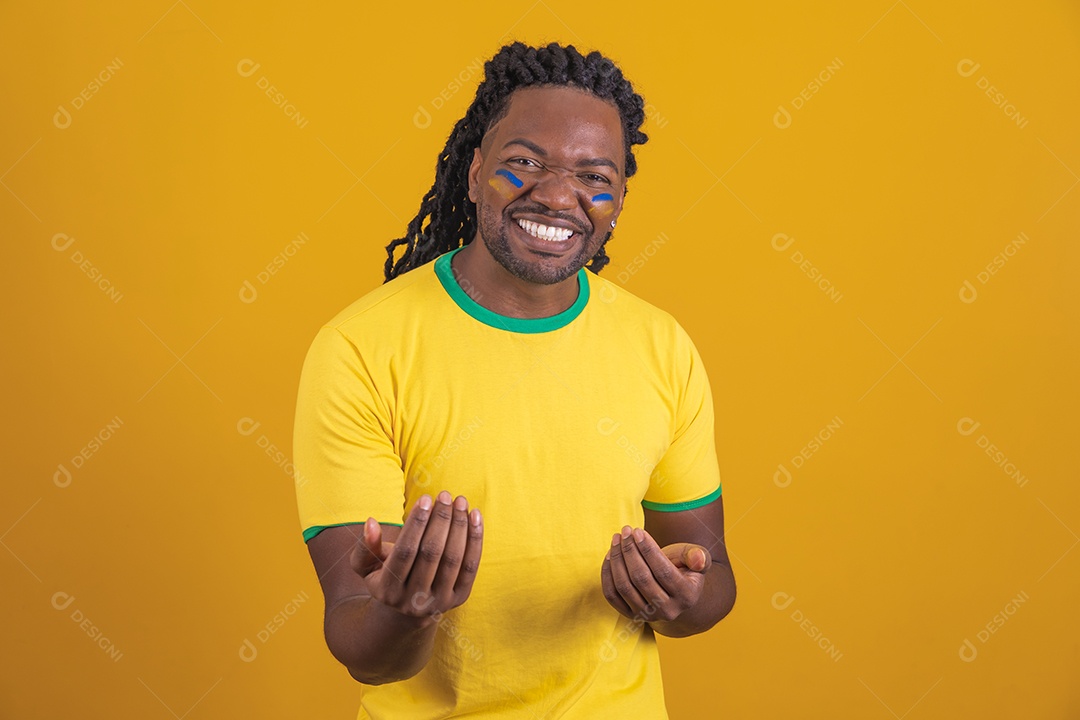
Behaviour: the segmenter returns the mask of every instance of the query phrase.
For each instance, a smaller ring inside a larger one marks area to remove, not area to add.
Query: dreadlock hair
[[[418,213],[409,223],[404,237],[393,240],[387,247],[384,283],[403,273],[421,266],[441,255],[471,242],[477,233],[476,207],[468,197],[468,172],[474,153],[486,132],[508,113],[510,96],[519,88],[534,86],[570,86],[585,90],[616,105],[621,119],[625,151],[625,173],[627,178],[634,175],[637,168],[632,146],[646,143],[649,137],[640,130],[645,118],[644,101],[613,62],[595,50],[584,56],[571,45],[563,47],[554,42],[538,49],[516,41],[501,48],[484,66],[485,76],[464,116],[457,122],[437,160],[435,182],[423,198]],[[609,262],[604,247],[610,237],[610,233],[586,267],[596,274]],[[404,253],[395,262],[394,249],[406,245]]]

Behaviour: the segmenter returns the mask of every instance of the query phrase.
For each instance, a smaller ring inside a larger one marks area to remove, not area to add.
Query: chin
[[[570,254],[545,256],[537,253],[530,246],[512,241],[503,233],[498,233],[494,239],[490,239],[481,231],[481,236],[490,255],[508,272],[518,278],[534,284],[549,285],[561,282],[573,276],[587,263],[589,258],[583,258],[578,254]]]
[[[530,235],[515,222],[505,217],[491,217],[484,208],[479,208],[479,234],[489,255],[513,276],[530,283],[542,285],[556,284],[574,276],[596,253],[586,254],[594,245],[599,246],[594,240],[594,236],[575,236],[567,244],[552,246],[552,254],[544,254],[545,242]]]

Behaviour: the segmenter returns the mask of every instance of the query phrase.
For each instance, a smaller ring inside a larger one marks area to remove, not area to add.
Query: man
[[[553,44],[537,49],[514,42],[488,62],[473,104],[455,127],[438,161],[436,179],[405,235],[388,246],[385,284],[351,304],[318,331],[304,362],[298,398],[294,443],[300,524],[325,595],[325,634],[329,650],[364,687],[359,718],[666,718],[655,632],[674,637],[704,632],[732,610],[736,586],[724,544],[723,515],[710,386],[698,351],[674,318],[598,276],[636,164],[631,147],[645,142],[643,102],[610,59]]]

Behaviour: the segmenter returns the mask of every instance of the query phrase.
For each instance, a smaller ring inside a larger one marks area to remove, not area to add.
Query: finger
[[[407,580],[408,587],[415,592],[430,592],[441,561],[453,514],[451,502],[452,498],[449,492],[442,490],[437,496],[414,562]]]
[[[363,527],[363,532],[360,539],[363,545],[376,557],[383,559],[384,555],[382,545],[382,531],[381,526],[373,517],[369,517]]]
[[[669,597],[684,597],[690,592],[690,585],[688,581],[649,534],[643,530],[635,529],[632,534],[637,550],[651,571],[652,576]]]
[[[625,564],[622,552],[620,535],[615,533],[610,551],[610,564],[613,582],[616,590],[630,608],[632,616],[643,612],[647,606],[647,602],[638,591],[631,580]]]
[[[414,505],[397,538],[389,557],[384,566],[387,571],[403,585],[409,573],[412,566],[431,512],[432,502],[430,496],[423,494]]]
[[[452,596],[454,587],[467,545],[468,537],[468,502],[464,496],[458,496],[454,502],[451,522],[440,564],[432,585],[432,593],[442,600],[448,599]]]
[[[461,566],[454,587],[455,598],[459,600],[467,597],[471,591],[478,569],[481,560],[484,528],[482,515],[479,509],[474,508],[469,515],[469,521],[467,542]]]
[[[654,576],[651,568],[642,556],[638,548],[634,532],[640,532],[640,528],[632,530],[628,526],[623,529],[621,540],[621,547],[625,565],[631,581],[650,607],[655,608],[667,607],[670,597]]]
[[[629,618],[633,618],[634,612],[627,604],[619,594],[615,587],[611,569],[610,551],[605,557],[601,567],[601,582],[603,593],[609,604],[621,614]]]
[[[351,551],[350,558],[350,563],[354,571],[364,577],[380,566],[385,557],[381,541],[381,527],[373,517],[369,517],[363,526],[361,534]]]

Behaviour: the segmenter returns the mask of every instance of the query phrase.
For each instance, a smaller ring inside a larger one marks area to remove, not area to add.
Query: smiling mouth
[[[572,229],[546,225],[522,219],[518,219],[516,222],[524,231],[533,237],[542,240],[550,242],[565,242],[576,234]]]

